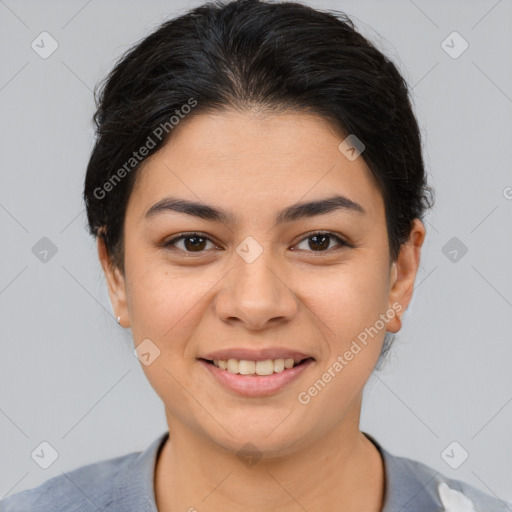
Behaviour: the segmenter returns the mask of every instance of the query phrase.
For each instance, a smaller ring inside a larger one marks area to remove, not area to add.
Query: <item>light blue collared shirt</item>
[[[170,434],[166,432],[152,442],[145,451],[133,453],[83,466],[48,480],[37,487],[16,493],[0,501],[0,512],[157,512],[153,485],[155,465],[159,451]],[[365,434],[375,445],[383,457],[385,472],[385,500],[382,512],[512,512],[512,506],[463,482],[447,478],[433,469],[419,462],[393,455],[382,448],[372,436]]]

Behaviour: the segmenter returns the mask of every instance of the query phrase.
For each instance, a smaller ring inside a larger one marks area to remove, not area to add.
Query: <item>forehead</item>
[[[323,118],[308,113],[292,112],[270,116],[254,113],[222,112],[195,115],[175,127],[168,142],[156,153],[146,160],[138,173],[128,207],[142,215],[147,209],[167,195],[215,204],[232,211],[266,207],[275,210],[291,203],[341,194],[362,205],[370,218],[384,214],[383,200],[362,156],[350,161],[338,148],[345,136]]]

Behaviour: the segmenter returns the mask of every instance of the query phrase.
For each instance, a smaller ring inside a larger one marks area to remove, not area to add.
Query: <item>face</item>
[[[141,365],[149,381],[164,403],[170,429],[181,427],[232,451],[251,441],[261,452],[283,454],[324,438],[332,431],[358,427],[361,392],[379,356],[386,331],[396,332],[411,296],[424,232],[422,223],[415,221],[410,240],[395,263],[390,261],[383,200],[361,156],[351,161],[338,147],[345,137],[320,117],[295,112],[267,117],[225,111],[190,118],[174,129],[172,139],[140,168],[125,216],[125,274],[109,269],[107,252],[99,239],[99,253],[106,275],[114,309],[124,327],[131,327],[135,346],[140,346]],[[281,369],[287,358],[293,360],[294,368]],[[267,375],[235,374],[242,372],[274,373]],[[205,205],[194,209],[188,202]]]

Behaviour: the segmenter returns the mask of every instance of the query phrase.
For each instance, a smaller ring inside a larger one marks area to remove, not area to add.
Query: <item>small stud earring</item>
[[[116,318],[118,324],[120,324],[120,316],[117,316],[117,320]]]

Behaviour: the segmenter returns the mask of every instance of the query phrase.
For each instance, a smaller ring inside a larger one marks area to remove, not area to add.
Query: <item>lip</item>
[[[271,396],[290,384],[306,371],[308,367],[314,363],[314,359],[310,357],[302,363],[289,369],[285,369],[281,372],[266,376],[234,374],[217,367],[203,359],[197,360],[215,379],[218,382],[226,388],[242,396],[249,397],[262,397]],[[273,359],[271,356],[265,359]],[[251,359],[254,360],[265,360],[263,359]]]
[[[255,361],[262,361],[270,359],[286,359],[293,358],[295,362],[298,362],[309,357],[314,359],[312,355],[289,349],[277,347],[256,350],[252,349],[234,348],[230,349],[228,348],[215,351],[198,357],[198,359],[217,360],[224,360],[233,359]]]

